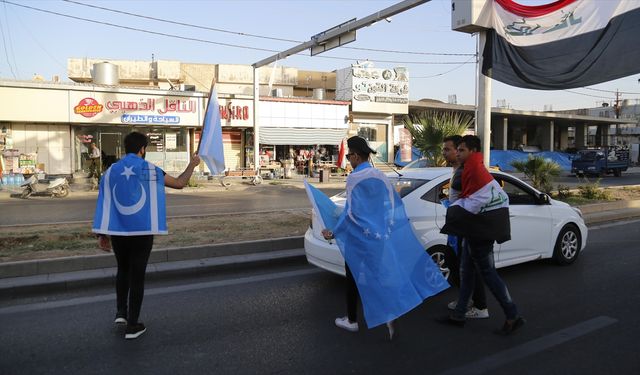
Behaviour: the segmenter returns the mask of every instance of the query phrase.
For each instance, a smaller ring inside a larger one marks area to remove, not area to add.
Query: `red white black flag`
[[[525,88],[555,90],[586,86],[640,73],[640,44],[638,40],[640,33],[640,0],[560,0],[542,6],[523,6],[511,0],[493,0],[491,21],[492,25],[487,37],[487,43],[483,52],[484,62],[482,68],[483,74],[510,85]]]

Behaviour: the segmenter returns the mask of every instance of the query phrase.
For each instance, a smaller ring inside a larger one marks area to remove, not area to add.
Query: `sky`
[[[49,80],[56,75],[67,82],[66,63],[68,58],[92,58],[122,60],[175,60],[192,63],[251,64],[307,41],[312,36],[353,18],[363,18],[400,1],[366,0],[315,1],[309,0],[265,1],[157,0],[110,0],[100,1],[78,0],[0,0],[0,79],[31,80],[35,73]],[[382,21],[357,31],[357,41],[311,58],[307,52],[285,59],[277,64],[308,70],[330,71],[347,67],[358,61],[371,60],[377,68],[407,66],[410,76],[410,100],[428,98],[447,102],[450,95],[456,95],[458,104],[475,104],[476,65],[475,61],[476,37],[451,30],[451,0],[433,0],[390,18],[390,22]],[[621,99],[630,99],[634,104],[640,100],[640,74],[584,88],[556,91],[525,90],[492,81],[492,106],[499,101],[514,109],[530,110],[587,108],[614,102],[616,89],[622,92]],[[523,5],[538,5],[552,0],[519,0]]]

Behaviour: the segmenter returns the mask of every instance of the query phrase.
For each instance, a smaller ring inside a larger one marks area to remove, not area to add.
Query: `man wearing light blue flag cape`
[[[144,292],[144,280],[147,263],[153,244],[153,235],[167,234],[167,228],[165,206],[165,186],[180,189],[187,185],[194,169],[201,162],[198,156],[194,155],[184,172],[177,178],[165,174],[162,169],[145,160],[148,139],[144,134],[133,132],[124,137],[126,156],[112,165],[102,176],[92,230],[99,238],[99,247],[106,251],[110,250],[112,244],[118,267],[116,282],[117,306],[115,324],[126,324],[125,339],[135,339],[147,331],[143,323],[138,321]]]
[[[370,153],[374,153],[363,138],[353,137],[348,139],[349,152],[347,156],[354,170],[346,180],[347,198],[345,208],[341,213],[329,199],[316,189],[307,184],[310,198],[315,209],[325,226],[323,233],[326,239],[335,238],[344,258],[347,277],[347,316],[335,320],[338,327],[354,332],[358,330],[356,310],[358,292],[362,301],[366,323],[370,329],[386,322],[389,333],[389,339],[393,339],[394,331],[393,321],[417,306],[425,299],[447,289],[449,285],[416,237],[406,214],[402,201],[384,174],[371,166],[368,161]],[[357,293],[349,293],[350,283],[357,285]]]

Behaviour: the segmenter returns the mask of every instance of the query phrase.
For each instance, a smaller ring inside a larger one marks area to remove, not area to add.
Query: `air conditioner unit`
[[[491,12],[492,0],[452,0],[452,15],[451,26],[452,30],[468,33],[474,33],[491,27]]]
[[[196,91],[196,86],[194,85],[184,84],[180,84],[179,86],[179,90],[182,91]]]

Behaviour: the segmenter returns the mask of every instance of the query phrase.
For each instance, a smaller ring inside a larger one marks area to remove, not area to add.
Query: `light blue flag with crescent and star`
[[[336,227],[337,220],[341,213],[342,209],[337,207],[335,203],[326,195],[321,191],[312,185],[305,179],[304,184],[307,194],[322,229],[328,229]]]
[[[127,154],[124,158],[114,164],[104,173],[101,181],[92,230],[95,233],[126,236],[167,234],[166,212],[164,182],[164,173],[160,168],[134,154]]]
[[[361,298],[366,324],[371,328],[396,319],[416,307],[426,299],[446,289],[449,285],[439,268],[427,253],[415,234],[406,213],[402,200],[384,174],[366,162],[357,166],[347,179],[347,201],[345,207],[336,224],[332,229],[337,243],[354,278]]]
[[[212,175],[219,175],[223,173],[225,169],[224,153],[222,135],[221,119],[216,91],[212,88],[209,99],[205,115],[202,133],[200,141],[198,153],[200,157],[206,164]]]

